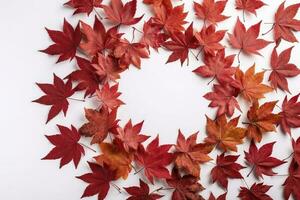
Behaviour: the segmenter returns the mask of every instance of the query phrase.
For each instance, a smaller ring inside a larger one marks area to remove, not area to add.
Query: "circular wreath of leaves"
[[[300,139],[294,140],[291,136],[291,128],[300,127],[300,103],[298,99],[299,94],[290,98],[285,98],[280,108],[275,100],[260,105],[258,101],[267,93],[277,89],[289,92],[287,78],[299,75],[300,71],[295,65],[289,62],[293,47],[287,49],[278,54],[277,49],[281,41],[296,42],[293,31],[299,31],[300,22],[295,19],[300,3],[285,7],[284,1],[277,10],[271,29],[265,35],[274,30],[275,45],[271,57],[271,69],[266,69],[262,72],[255,73],[255,64],[244,73],[240,68],[231,66],[236,58],[240,64],[240,53],[260,55],[259,50],[273,42],[259,38],[261,22],[247,28],[238,18],[232,34],[228,33],[228,38],[232,48],[239,50],[239,54],[226,56],[224,46],[220,43],[227,31],[223,30],[216,30],[218,23],[228,19],[222,13],[228,1],[204,0],[202,4],[194,2],[195,15],[204,22],[201,30],[197,33],[192,23],[186,28],[184,5],[174,6],[171,0],[144,0],[143,3],[148,4],[153,15],[148,21],[144,22],[142,31],[134,27],[144,16],[135,17],[137,1],[131,0],[124,4],[121,0],[110,0],[108,5],[99,0],[71,0],[64,4],[75,10],[73,15],[81,13],[95,14],[94,26],[81,21],[74,28],[65,18],[62,31],[46,29],[53,43],[41,53],[59,56],[57,63],[76,58],[78,68],[63,79],[54,74],[53,84],[37,83],[38,87],[46,94],[33,102],[50,106],[47,123],[61,112],[66,115],[70,100],[84,102],[88,98],[97,98],[101,105],[97,108],[85,109],[86,122],[78,131],[73,125],[69,128],[58,124],[59,134],[45,136],[55,146],[43,159],[60,159],[60,168],[73,161],[76,168],[86,149],[96,152],[91,146],[79,142],[81,136],[91,137],[91,144],[99,144],[102,153],[92,162],[88,162],[91,172],[77,177],[89,184],[81,197],[97,195],[99,200],[105,198],[111,185],[121,193],[127,193],[130,200],[161,199],[165,190],[172,191],[172,200],[193,200],[204,199],[199,193],[205,189],[200,183],[200,164],[209,163],[213,165],[210,175],[212,180],[227,191],[229,179],[241,179],[245,187],[241,186],[238,196],[241,199],[272,199],[267,193],[271,186],[260,182],[248,186],[240,171],[247,168],[236,162],[239,156],[229,154],[237,151],[237,145],[244,144],[244,139],[248,138],[251,143],[248,151],[245,151],[245,159],[249,169],[247,177],[252,173],[258,180],[263,177],[277,175],[272,169],[289,162],[288,173],[283,184],[284,198],[288,200],[291,195],[296,199],[300,199],[299,189],[300,185]],[[117,117],[118,108],[124,104],[119,98],[118,85],[120,74],[132,65],[140,69],[142,58],[149,58],[150,48],[172,51],[166,63],[177,61],[189,63],[189,55],[193,55],[196,60],[202,60],[205,64],[192,71],[198,75],[216,82],[211,91],[203,96],[211,102],[208,107],[217,108],[217,115],[215,119],[207,118],[206,128],[207,136],[202,143],[197,143],[197,132],[187,137],[179,130],[176,144],[159,145],[159,135],[145,147],[143,143],[151,137],[141,133],[143,122],[133,124],[130,120],[124,127],[120,126]],[[261,141],[265,133],[275,131],[277,126],[281,126],[281,131],[291,137],[293,151],[290,156],[284,159],[279,159],[271,156],[275,142],[268,143],[258,148],[256,144]],[[236,0],[236,9],[243,11],[243,21],[245,21],[245,13],[256,14],[256,10],[266,5],[260,0]],[[234,113],[235,109],[242,111],[236,97],[240,96],[251,104],[247,113],[247,121],[242,123],[245,127],[238,127],[239,117],[229,119]],[[140,185],[121,189],[113,181],[120,179],[126,179],[132,170],[137,174],[143,174]],[[132,27],[132,41],[125,38],[119,27]],[[154,185],[157,180],[163,181],[164,186],[150,192],[148,182]],[[216,148],[224,152],[214,160],[208,155]],[[270,86],[262,83],[265,71],[270,71],[269,80]],[[72,98],[74,94],[84,91],[84,100]],[[212,192],[208,199],[226,199],[227,192],[216,198]],[[273,110],[277,105],[281,110],[276,115]],[[103,25],[103,19],[114,26]],[[168,169],[170,165],[173,168],[171,174]],[[139,33],[139,40],[134,36]]]

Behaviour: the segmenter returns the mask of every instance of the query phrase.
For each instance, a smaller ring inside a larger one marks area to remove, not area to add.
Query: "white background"
[[[96,105],[71,101],[67,118],[60,115],[45,126],[46,116],[50,108],[30,102],[43,95],[34,82],[52,83],[53,72],[64,78],[75,66],[75,62],[64,62],[55,66],[57,57],[50,57],[37,51],[45,48],[52,43],[43,27],[61,31],[64,16],[75,25],[78,19],[87,19],[85,15],[72,16],[72,10],[63,7],[64,0],[53,0],[49,1],[31,0],[24,1],[16,0],[5,1],[1,0],[0,22],[1,32],[0,43],[1,73],[0,84],[1,89],[0,108],[1,113],[0,168],[0,199],[5,200],[56,200],[79,199],[87,184],[73,177],[89,172],[86,162],[96,155],[88,150],[76,171],[72,163],[59,170],[59,161],[41,161],[40,159],[50,151],[52,147],[43,135],[58,133],[55,124],[68,126],[72,124],[79,128],[85,122],[83,108]],[[205,137],[205,114],[213,118],[216,110],[207,107],[209,102],[201,97],[211,89],[212,85],[207,86],[209,79],[204,79],[197,76],[191,71],[202,64],[191,57],[190,65],[181,67],[178,61],[165,66],[169,53],[161,50],[159,54],[152,50],[151,58],[142,61],[142,69],[138,70],[132,67],[123,74],[120,82],[121,98],[127,104],[120,109],[119,116],[123,124],[130,118],[136,123],[145,120],[143,132],[152,136],[152,140],[159,132],[162,143],[176,143],[178,128],[182,130],[186,136],[199,130],[200,134],[199,142]],[[290,138],[279,132],[266,134],[261,144],[276,140],[274,155],[282,159],[288,156],[291,152]],[[270,68],[269,62],[271,51],[275,45],[271,44],[261,52],[265,57],[255,56],[249,57],[241,55],[241,67],[244,71],[255,62],[259,71],[263,68]],[[271,5],[259,10],[257,19],[254,15],[247,16],[247,27],[259,21],[263,18],[264,22],[273,22],[273,14],[281,1],[271,1]],[[209,172],[213,166],[209,164],[202,165],[201,183],[208,189],[202,193],[206,199],[211,191],[218,195],[224,192],[216,184],[210,185]],[[229,0],[224,14],[233,16],[219,25],[218,29],[226,29],[231,33],[237,16],[242,16],[242,12],[234,10],[234,0]],[[282,199],[282,184],[285,177],[276,176],[271,178],[265,177],[265,183],[274,185],[268,193],[275,199]],[[227,199],[236,199],[239,186],[245,186],[241,180],[232,180],[229,185]],[[281,90],[268,95],[261,103],[277,99],[280,105],[285,95]],[[116,182],[120,187],[138,184],[138,177],[131,174],[128,180]],[[299,93],[299,79],[289,79],[290,92],[295,95]],[[291,62],[299,64],[300,44],[295,46],[292,55]],[[112,187],[106,199],[125,199],[126,195],[119,195]],[[188,17],[189,21],[195,20],[197,30],[199,31],[201,22],[195,19],[194,13],[190,12]],[[139,4],[138,15],[149,12],[144,5]],[[286,174],[287,164],[274,170],[280,174]],[[183,1],[186,5],[185,10],[192,10],[192,1]],[[279,51],[294,44],[283,42],[280,46]],[[248,149],[248,143],[239,146],[240,153]],[[256,181],[251,175],[246,181],[250,185]],[[262,23],[262,32],[269,30],[270,26]],[[245,115],[248,105],[240,99]],[[249,172],[250,167],[241,171],[244,176]],[[272,41],[272,33],[263,38]],[[288,0],[287,4],[296,3],[300,0]],[[296,139],[299,130],[293,130],[293,135]],[[230,49],[226,54],[235,53],[239,51]],[[219,152],[215,151],[211,155],[214,159]],[[167,191],[163,199],[170,199]],[[243,164],[243,153],[238,162]],[[88,21],[93,22],[93,13]],[[242,114],[236,111],[235,116]],[[228,46],[225,38],[223,43]],[[88,145],[88,140],[82,140]],[[143,20],[149,17],[148,13]],[[127,37],[131,39],[130,32]],[[299,32],[296,36],[300,39]],[[246,120],[242,115],[241,120]]]

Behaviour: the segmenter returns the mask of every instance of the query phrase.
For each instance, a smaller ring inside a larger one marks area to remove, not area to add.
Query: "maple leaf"
[[[241,111],[241,109],[236,98],[238,94],[238,90],[230,85],[231,84],[226,84],[216,85],[216,83],[213,87],[214,92],[210,92],[204,95],[203,97],[212,102],[209,105],[209,107],[218,107],[217,114],[217,116],[222,116],[220,115],[227,114],[228,116],[232,116],[234,112],[235,108]]]
[[[33,101],[37,103],[51,106],[50,110],[48,114],[47,123],[56,116],[62,111],[66,117],[66,114],[68,109],[69,103],[67,99],[74,94],[75,91],[72,88],[72,83],[69,79],[66,83],[61,79],[54,74],[54,79],[53,84],[37,83],[37,85],[45,94],[45,95]]]
[[[124,71],[123,69],[119,68],[117,59],[116,59],[112,56],[105,56],[101,54],[98,54],[97,57],[97,63],[92,64],[93,68],[96,70],[96,74],[100,77],[101,81],[101,83],[107,83],[111,81],[115,82],[116,80],[120,79],[120,73]]]
[[[267,194],[266,194],[272,186],[266,185],[265,185],[262,183],[254,183],[251,187],[250,189],[249,189],[245,187],[241,187],[241,189],[238,196],[241,200],[274,200]]]
[[[60,162],[60,168],[67,164],[73,160],[73,162],[75,166],[76,169],[78,165],[81,158],[81,156],[85,154],[85,152],[83,148],[80,143],[78,143],[80,139],[80,136],[77,130],[73,125],[70,130],[69,128],[59,125],[57,125],[58,128],[60,132],[60,134],[52,135],[46,135],[46,137],[55,147],[43,158],[41,159],[46,160],[61,159]]]
[[[268,143],[259,148],[258,150],[254,142],[252,140],[249,150],[249,152],[244,151],[245,155],[245,158],[250,165],[252,165],[252,169],[250,173],[249,172],[248,177],[253,170],[254,170],[255,176],[263,178],[262,177],[263,174],[268,176],[272,176],[278,173],[276,173],[272,172],[272,168],[277,167],[285,163],[285,162],[271,156],[275,142]]]
[[[247,113],[248,122],[247,122],[243,124],[248,124],[246,135],[250,138],[251,138],[256,142],[260,142],[262,138],[263,133],[269,132],[276,131],[276,123],[278,123],[280,119],[280,115],[278,114],[273,114],[272,112],[277,102],[278,101],[267,102],[260,106],[258,102],[257,101],[252,103],[252,105]]]
[[[146,45],[149,50],[149,46],[155,49],[155,50],[159,50],[158,49],[167,38],[167,35],[163,33],[161,33],[161,27],[157,24],[152,21],[154,20],[150,20],[146,22],[145,22],[143,26],[143,34],[142,38],[140,42],[145,45]]]
[[[259,35],[261,22],[257,23],[258,24],[252,25],[247,31],[243,23],[238,18],[236,24],[235,23],[234,33],[232,34],[228,33],[229,37],[229,41],[232,47],[236,49],[240,49],[240,52],[243,52],[247,54],[254,54],[261,55],[258,50],[262,49],[272,42],[267,41],[263,39],[257,39]]]
[[[279,88],[283,90],[284,91],[290,92],[288,86],[287,77],[294,77],[299,75],[300,74],[300,70],[298,69],[296,65],[292,64],[289,63],[290,58],[293,47],[292,47],[282,51],[278,56],[276,49],[277,48],[274,48],[271,56],[271,63],[272,71],[269,77],[269,81],[271,82],[272,87],[276,88],[275,89]]]
[[[115,140],[111,143],[106,143],[104,142],[99,144],[102,154],[96,157],[95,158],[96,162],[102,166],[103,166],[107,165],[109,169],[115,171],[116,176],[115,174],[116,179],[120,178],[121,177],[125,180],[128,176],[132,169],[132,167],[131,163],[133,159],[133,155],[123,150],[118,143],[119,142]]]
[[[117,24],[118,26],[121,25],[132,25],[137,23],[142,19],[143,15],[141,17],[135,18],[134,17],[134,16],[136,12],[136,5],[137,1],[135,0],[134,0],[127,2],[124,6],[122,0],[111,0],[110,4],[109,6],[105,5],[102,5],[102,7],[106,15],[108,20],[109,20],[113,23]]]
[[[154,7],[158,7],[162,5],[166,7],[165,8],[169,11],[171,11],[173,7],[171,0],[143,0],[143,3],[153,5]]]
[[[208,200],[226,200],[226,198],[227,192],[223,194],[216,198],[212,193],[210,195]]]
[[[243,10],[243,17],[245,18],[244,16],[245,12],[248,12],[253,14],[256,15],[256,10],[262,7],[266,4],[260,0],[237,0],[235,1],[236,7],[236,9],[241,10]]]
[[[204,0],[202,4],[201,4],[194,2],[194,9],[196,13],[196,16],[201,19],[204,20],[204,24],[207,21],[215,25],[219,22],[226,20],[226,19],[230,17],[223,15],[222,14],[226,6],[227,2],[227,0],[216,1],[215,3],[215,0]]]
[[[235,55],[225,56],[225,49],[220,49],[222,50],[217,51],[216,55],[206,54],[205,53],[204,60],[204,65],[199,67],[192,72],[196,73],[196,74],[206,78],[211,77],[215,78],[221,83],[231,83],[232,85],[236,84],[235,81],[232,77],[235,73],[236,72],[236,68],[231,66],[232,65],[234,61]]]
[[[277,43],[278,44],[281,39],[285,40],[289,42],[298,42],[298,41],[295,36],[294,37],[293,31],[300,31],[300,20],[294,19],[300,7],[300,3],[291,5],[286,8],[285,9],[284,3],[285,5],[285,0],[279,7],[275,15],[274,32],[274,39]]]
[[[159,199],[163,197],[163,195],[160,195],[154,192],[149,193],[149,186],[144,182],[140,179],[140,187],[135,186],[131,187],[124,187],[127,193],[131,195],[127,200],[155,200]]]
[[[87,15],[91,15],[89,14],[96,8],[100,8],[102,5],[102,0],[71,0],[63,4],[69,6],[75,9],[73,15],[81,13],[87,13]]]
[[[214,182],[218,182],[222,187],[227,188],[228,184],[228,178],[235,179],[241,179],[243,178],[239,171],[244,168],[246,168],[235,162],[238,158],[240,156],[235,156],[231,155],[225,156],[223,152],[222,154],[217,156],[216,165],[212,170],[211,173],[212,181]]]
[[[300,197],[300,192],[299,188],[300,182],[300,168],[298,163],[293,159],[289,167],[289,175],[286,179],[283,185],[284,187],[284,196],[285,200],[288,200],[291,195],[295,198],[293,199],[299,199]]]
[[[85,109],[85,115],[89,122],[85,124],[79,129],[79,133],[82,135],[89,137],[93,137],[91,144],[98,143],[100,143],[107,137],[108,133],[112,131],[112,129],[116,128],[117,124],[118,124],[118,120],[116,120],[117,110],[115,109],[110,112],[108,110],[106,107],[101,107],[100,111],[91,109]]]
[[[132,125],[132,123],[130,119],[125,126],[124,128],[118,127],[117,129],[117,133],[116,138],[120,139],[120,140],[122,143],[125,150],[125,151],[130,152],[130,148],[131,149],[136,151],[141,143],[147,140],[150,136],[145,136],[147,135],[140,134],[143,125],[143,121],[135,125]]]
[[[204,190],[204,187],[198,182],[199,178],[191,175],[187,175],[181,176],[179,171],[175,166],[172,171],[172,176],[171,178],[166,180],[167,184],[174,189],[174,190],[172,194],[172,200],[204,200],[204,198],[198,193]]]
[[[224,38],[226,31],[227,30],[222,30],[216,31],[215,26],[213,25],[211,25],[207,27],[203,26],[202,30],[198,33],[195,33],[195,36],[201,46],[201,49],[205,51],[204,52],[214,55],[215,53],[215,51],[220,50],[224,48],[224,46],[220,44],[220,41]]]
[[[73,89],[76,91],[86,90],[85,91],[84,97],[91,96],[94,94],[99,87],[99,85],[101,82],[100,78],[97,75],[95,70],[92,65],[90,61],[80,57],[76,57],[77,64],[79,68],[79,69],[73,72],[67,76],[68,79],[72,81],[78,81],[78,85]]]
[[[149,181],[153,184],[154,182],[154,177],[162,179],[166,179],[171,178],[171,177],[167,168],[165,167],[172,163],[173,159],[173,154],[168,152],[172,145],[159,145],[159,137],[157,136],[153,141],[149,143],[146,149],[144,149],[144,147],[140,145],[138,150],[135,155],[135,160],[137,164],[143,167],[145,175]]]
[[[95,15],[95,19],[94,23],[93,28],[89,25],[81,21],[80,23],[82,28],[83,37],[83,41],[80,45],[80,48],[88,55],[92,57],[96,55],[106,49],[112,49],[116,43],[122,35],[118,33],[118,31],[116,27],[114,27],[106,31],[105,27],[104,26],[100,20]]]
[[[243,143],[243,139],[245,136],[245,131],[247,131],[243,128],[237,127],[239,119],[239,117],[232,119],[231,119],[228,123],[225,115],[221,115],[214,121],[210,119],[210,118],[206,116],[207,122],[206,126],[206,130],[208,135],[209,136],[205,138],[204,142],[212,145],[216,145],[225,151],[229,150],[237,152],[237,145]]]
[[[300,94],[293,96],[289,101],[286,96],[282,104],[282,111],[279,113],[281,117],[280,120],[280,124],[279,122],[282,131],[285,133],[291,134],[291,128],[295,128],[300,127],[300,102],[298,102],[298,98]]]
[[[189,174],[194,175],[192,176],[199,177],[200,175],[200,163],[203,163],[208,161],[212,159],[206,154],[211,153],[212,147],[204,144],[197,144],[196,139],[197,141],[197,138],[198,132],[195,133],[191,135],[186,139],[180,130],[178,132],[177,143],[175,146],[176,150],[175,155],[176,156],[175,160],[175,164],[178,169],[182,169]]]
[[[81,34],[79,24],[76,27],[74,31],[74,29],[70,23],[65,19],[64,18],[63,31],[60,31],[52,30],[45,28],[48,33],[48,34],[51,39],[55,44],[53,44],[47,48],[43,50],[40,51],[42,52],[51,55],[59,55],[59,57],[57,61],[57,63],[70,59],[71,60],[75,57],[77,49],[81,40]]]
[[[185,21],[186,15],[187,17],[187,12],[184,12],[184,4],[175,7],[171,9],[169,9],[165,6],[163,5],[159,6],[155,6],[154,9],[155,16],[153,19],[154,22],[161,26],[166,32],[168,34],[175,32],[180,32],[185,30],[186,29],[182,26],[188,22]]]
[[[119,84],[118,83],[110,87],[108,83],[106,83],[102,88],[101,90],[97,90],[96,92],[98,99],[101,103],[101,106],[106,106],[109,110],[115,109],[124,104],[124,102],[117,98],[122,94],[119,91],[118,93],[118,88]]]
[[[255,65],[254,65],[248,69],[245,73],[243,72],[238,68],[236,71],[235,75],[235,79],[239,82],[240,87],[239,85],[240,92],[243,98],[250,102],[255,101],[259,99],[264,98],[264,94],[272,91],[274,90],[270,87],[262,83],[264,75],[264,72],[260,72],[256,74],[255,73]]]
[[[114,51],[114,56],[119,59],[119,67],[123,69],[127,69],[130,64],[133,64],[135,67],[140,68],[141,62],[141,58],[148,58],[149,56],[149,52],[147,48],[144,44],[138,43],[129,43],[129,41],[125,39],[119,42]]]
[[[171,41],[167,41],[163,43],[163,46],[172,52],[167,61],[167,63],[173,62],[180,59],[181,65],[183,65],[184,61],[189,58],[188,57],[189,49],[194,49],[198,47],[193,31],[193,23],[190,24],[190,25],[184,33],[180,32],[175,32],[170,34]]]
[[[88,173],[81,176],[75,177],[89,184],[86,188],[81,198],[93,196],[97,194],[98,194],[98,200],[104,200],[109,190],[111,181],[116,180],[115,171],[110,170],[107,165],[101,166],[95,163],[89,162],[88,163],[88,164],[91,170],[91,173]]]
[[[292,139],[293,155],[294,160],[299,164],[300,164],[300,136],[296,141],[293,139]]]

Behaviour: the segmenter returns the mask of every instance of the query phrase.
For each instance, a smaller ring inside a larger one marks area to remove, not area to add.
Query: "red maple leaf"
[[[204,200],[204,198],[198,193],[204,190],[204,188],[199,182],[199,178],[191,175],[187,175],[181,176],[180,172],[175,166],[172,171],[172,176],[171,178],[166,180],[167,184],[174,189],[173,193],[172,194],[172,200]]]
[[[90,168],[92,172],[90,173],[85,174],[81,176],[75,177],[89,184],[86,188],[81,198],[93,196],[98,194],[98,200],[104,200],[109,190],[110,186],[110,182],[116,179],[116,175],[115,171],[110,170],[108,166],[104,164],[103,166],[98,165],[98,164],[90,162],[88,162]]]
[[[100,77],[101,81],[101,83],[107,83],[111,81],[115,82],[118,79],[120,79],[120,73],[124,71],[124,70],[119,67],[117,59],[110,55],[108,56],[104,56],[103,54],[99,54],[98,52],[97,59],[97,63],[92,64],[92,65],[96,71],[96,74]]]
[[[42,52],[51,55],[59,55],[59,60],[58,58],[57,63],[60,62],[70,59],[71,60],[75,57],[77,49],[81,40],[81,33],[79,25],[79,23],[76,27],[74,31],[74,29],[70,23],[65,19],[64,20],[63,31],[61,31],[51,30],[46,28],[47,33],[48,32],[49,36],[51,39],[55,44],[53,44],[47,48],[43,50],[40,51]]]
[[[51,84],[37,83],[38,87],[45,93],[45,95],[33,101],[34,102],[42,104],[51,106],[50,110],[48,114],[47,123],[56,116],[62,111],[66,117],[67,110],[69,105],[68,98],[73,95],[75,91],[72,88],[72,83],[69,79],[66,83],[61,79],[54,74],[54,79],[53,84]]]
[[[238,196],[241,200],[274,200],[267,194],[266,194],[272,186],[266,185],[265,185],[262,183],[254,183],[251,187],[250,189],[249,189],[245,187],[241,187],[241,189]]]
[[[208,200],[226,200],[226,198],[227,192],[221,195],[216,198],[213,194],[214,193],[211,193]]]
[[[46,137],[55,147],[43,158],[41,159],[46,160],[61,159],[60,162],[60,168],[67,164],[73,160],[73,162],[75,166],[76,169],[78,165],[81,158],[81,156],[85,154],[85,152],[83,148],[80,143],[78,143],[80,139],[80,135],[77,130],[73,125],[70,130],[69,128],[59,125],[57,125],[58,128],[60,132],[60,134],[52,135],[46,135]]]
[[[132,125],[132,123],[130,119],[127,124],[126,124],[124,128],[118,127],[117,129],[117,133],[116,138],[118,138],[122,143],[125,150],[125,151],[130,152],[130,150],[137,150],[139,145],[143,142],[147,140],[150,137],[140,133],[143,125],[143,121],[135,125]]]
[[[158,7],[162,5],[165,6],[167,10],[172,10],[173,6],[171,0],[143,0],[143,3],[152,5],[154,7]]]
[[[167,61],[167,63],[177,61],[175,60],[180,60],[181,64],[182,65],[186,59],[188,59],[189,48],[190,49],[194,49],[198,47],[193,31],[193,23],[191,23],[184,33],[180,32],[175,32],[170,34],[171,41],[167,41],[163,43],[163,46],[172,52]]]
[[[211,102],[208,107],[218,107],[217,114],[217,116],[222,116],[220,115],[227,114],[228,116],[232,116],[234,112],[235,108],[242,112],[238,102],[236,98],[238,95],[239,91],[235,88],[231,86],[229,85],[231,84],[223,84],[221,85],[214,85],[213,88],[213,92],[210,92],[204,95],[204,98],[211,101]]]
[[[159,146],[159,137],[157,136],[153,141],[149,143],[146,149],[144,149],[144,147],[140,145],[136,154],[135,155],[135,160],[137,164],[143,167],[145,175],[149,181],[153,184],[154,182],[154,176],[155,178],[166,179],[171,178],[170,174],[167,168],[165,167],[172,163],[173,159],[173,154],[168,152],[172,145],[163,145]]]
[[[79,69],[73,72],[67,76],[68,79],[72,81],[77,81],[78,83],[74,90],[77,91],[85,90],[85,92],[84,97],[91,96],[95,93],[98,88],[99,90],[99,85],[101,82],[100,78],[97,75],[95,70],[92,65],[90,61],[80,57],[76,57],[77,63]]]
[[[146,45],[149,50],[149,46],[157,50],[167,38],[167,35],[163,33],[161,33],[162,27],[157,24],[153,22],[154,21],[150,19],[150,20],[144,23],[143,28],[143,36],[140,42]]]
[[[285,40],[289,42],[298,42],[298,41],[295,36],[294,37],[293,31],[300,31],[300,20],[294,19],[300,7],[300,3],[291,5],[286,8],[284,7],[285,1],[279,6],[279,7],[275,15],[274,32],[274,39],[277,43],[278,44],[279,43],[281,39]]]
[[[286,96],[282,104],[282,111],[279,113],[281,117],[280,120],[280,124],[281,130],[285,133],[291,134],[291,128],[296,128],[300,127],[300,102],[298,102],[298,98],[300,94],[293,96],[292,98],[288,100]]]
[[[279,88],[285,91],[290,92],[288,86],[287,77],[294,77],[299,75],[300,71],[295,64],[290,64],[289,62],[291,54],[293,47],[292,47],[282,51],[278,56],[276,49],[277,48],[274,48],[271,56],[271,63],[272,71],[269,77],[269,81],[271,82],[272,87],[276,88],[275,89]]]
[[[106,5],[102,5],[102,7],[106,15],[108,20],[109,20],[113,23],[117,24],[118,26],[121,25],[132,25],[137,23],[141,20],[143,16],[136,18],[134,18],[134,16],[136,12],[136,5],[137,1],[135,0],[134,0],[127,2],[124,6],[122,0],[111,0],[110,5],[108,6]]]
[[[227,2],[227,0],[222,0],[214,2],[216,1],[214,0],[204,0],[202,4],[197,4],[199,3],[194,2],[194,9],[198,18],[204,20],[204,24],[207,21],[215,25],[216,24],[219,22],[226,20],[226,19],[230,17],[222,15],[222,13],[224,10],[226,6]]]
[[[144,182],[140,179],[140,187],[135,186],[131,187],[124,187],[124,188],[129,195],[132,195],[126,200],[155,200],[159,199],[163,197],[163,195],[158,194],[154,192],[151,192],[150,194],[149,186]]]
[[[236,71],[236,67],[232,67],[232,65],[234,61],[235,55],[225,56],[225,49],[220,49],[222,50],[217,51],[216,55],[206,54],[205,53],[204,60],[204,65],[199,67],[192,72],[194,72],[199,75],[206,78],[211,77],[213,77],[213,79],[217,79],[221,84],[229,83],[233,85],[235,84],[235,80],[233,79],[233,75],[234,75]]]
[[[175,32],[180,32],[185,30],[186,29],[182,26],[188,22],[184,21],[187,15],[187,12],[184,12],[184,5],[180,5],[175,7],[171,9],[169,9],[163,5],[160,6],[155,6],[154,8],[155,16],[153,19],[154,23],[155,23],[161,26],[165,31],[168,34]]]
[[[107,136],[109,132],[113,132],[113,131],[117,126],[119,120],[116,120],[117,110],[115,109],[110,112],[108,110],[106,107],[101,107],[100,111],[91,109],[85,109],[85,115],[87,119],[89,122],[84,124],[79,130],[79,133],[87,137],[93,137],[91,144],[97,143],[101,143]]]
[[[106,49],[112,49],[114,48],[117,41],[118,41],[122,34],[118,33],[118,28],[114,27],[106,31],[105,27],[104,26],[100,20],[95,15],[95,19],[94,23],[93,28],[89,25],[81,21],[80,23],[82,28],[83,40],[81,44],[80,43],[80,48],[88,55],[92,57],[96,55]]]
[[[293,159],[289,167],[289,175],[286,179],[283,185],[284,187],[284,196],[285,200],[288,200],[291,195],[295,198],[293,199],[299,199],[300,197],[300,189],[299,191],[300,183],[300,168],[298,163]]]
[[[242,24],[238,17],[238,19],[235,25],[234,32],[233,34],[228,33],[229,37],[229,41],[233,48],[238,49],[243,52],[247,54],[254,54],[261,55],[258,50],[262,49],[272,42],[267,41],[263,39],[257,39],[259,35],[261,22],[257,23],[258,24],[252,25],[247,31],[243,23]]]
[[[119,67],[123,69],[127,69],[130,64],[133,64],[135,67],[140,68],[141,64],[141,58],[148,58],[149,56],[149,52],[147,48],[144,44],[138,43],[130,43],[128,40],[124,39],[117,44],[115,49],[114,52],[114,56],[119,59]]]
[[[102,90],[97,90],[96,94],[97,94],[98,99],[101,103],[101,106],[106,106],[109,110],[115,109],[124,104],[123,101],[117,98],[122,94],[119,91],[118,93],[118,88],[119,84],[118,83],[110,87],[108,83],[107,83],[100,89]]]
[[[260,0],[237,0],[235,1],[236,7],[236,9],[241,10],[243,10],[243,16],[245,20],[245,15],[244,17],[245,12],[248,12],[253,14],[256,15],[256,10],[262,7],[266,4]]]
[[[239,156],[235,156],[231,155],[225,156],[225,154],[223,152],[222,154],[217,156],[216,165],[212,170],[211,173],[212,181],[214,182],[218,182],[222,187],[227,188],[228,184],[228,178],[235,179],[241,179],[243,178],[239,171],[244,168],[246,168],[236,162]]]
[[[215,53],[215,51],[220,50],[224,48],[224,46],[219,43],[224,37],[224,36],[226,32],[225,30],[221,30],[217,31],[216,30],[214,25],[211,25],[207,27],[203,26],[202,30],[198,33],[195,33],[195,36],[201,46],[201,50],[204,50],[205,53],[208,53],[214,55]]]
[[[268,143],[259,148],[258,150],[254,142],[252,141],[249,149],[249,153],[244,151],[245,155],[245,158],[250,165],[252,165],[252,169],[248,175],[248,177],[253,170],[256,177],[262,177],[262,175],[272,176],[278,173],[276,173],[272,172],[272,168],[277,167],[285,163],[285,162],[271,156],[275,142],[269,143]]]
[[[292,138],[292,142],[293,152],[294,150],[293,155],[294,160],[298,163],[299,166],[300,164],[300,136],[296,141],[293,139]]]
[[[102,0],[71,0],[63,4],[69,6],[75,9],[73,15],[81,13],[87,13],[88,16],[95,8],[100,8],[102,4]]]

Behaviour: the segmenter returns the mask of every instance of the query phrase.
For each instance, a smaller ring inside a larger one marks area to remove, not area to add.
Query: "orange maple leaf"
[[[251,138],[256,142],[260,142],[262,138],[262,134],[267,132],[276,131],[276,125],[279,121],[280,119],[280,115],[278,114],[273,114],[272,112],[277,102],[278,101],[267,102],[260,106],[259,105],[258,101],[255,101],[250,108],[247,114],[248,122],[243,122],[244,124],[248,124],[246,135],[250,138]]]
[[[125,180],[126,178],[127,180],[128,175],[131,171],[132,170],[131,163],[133,159],[133,155],[129,153],[128,153],[123,149],[118,147],[118,146],[115,141],[111,144],[112,143],[103,143],[99,144],[102,152],[103,153],[99,156],[95,157],[96,162],[102,166],[106,164],[111,170],[116,171],[116,177],[117,179],[121,177]]]
[[[196,143],[197,137],[198,132],[193,134],[186,139],[185,138],[181,131],[179,130],[177,141],[177,144],[175,145],[176,151],[176,155],[175,164],[179,169],[183,169],[184,170],[188,173],[196,177],[199,177],[200,173],[200,165],[198,164],[203,163],[208,161],[212,159],[207,155],[207,154],[211,152],[212,148],[212,145],[208,145],[199,143],[199,144]]]
[[[206,116],[207,120],[206,129],[208,135],[209,136],[205,138],[205,142],[209,144],[216,145],[225,151],[229,150],[237,152],[237,145],[243,143],[243,139],[245,136],[245,131],[247,131],[243,128],[237,127],[239,119],[239,117],[232,119],[228,122],[227,121],[225,114],[219,116],[215,121]]]
[[[246,100],[251,102],[259,99],[264,98],[264,94],[273,91],[273,88],[261,83],[263,81],[264,73],[265,72],[260,72],[256,74],[255,73],[255,65],[254,65],[248,69],[245,73],[238,68],[235,74],[235,78],[238,82],[241,94]]]

